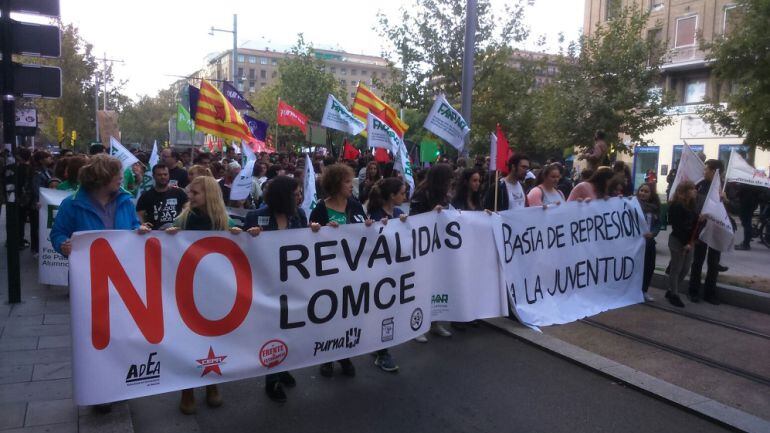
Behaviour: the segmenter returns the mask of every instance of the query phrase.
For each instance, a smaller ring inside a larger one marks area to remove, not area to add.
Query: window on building
[[[367,76],[368,71],[367,70],[363,70],[362,68],[361,72],[361,76]]]
[[[253,93],[254,92],[256,91],[255,83],[254,81],[250,81],[249,86],[249,91]]]
[[[271,59],[271,63],[273,66],[277,66],[277,59],[273,59],[275,58]]]
[[[697,20],[697,15],[686,17],[678,18],[676,22],[675,48],[682,47],[694,46],[696,42]]]
[[[245,60],[245,56],[239,54],[237,57],[239,63],[243,63],[247,60]]]
[[[664,8],[664,0],[650,0],[650,11],[653,12],[661,10]]]
[[[237,70],[236,80],[237,79],[241,79],[244,75],[244,69],[241,67],[240,66]]]
[[[728,34],[734,29],[737,22],[736,20],[737,16],[737,9],[735,5],[729,5],[724,8],[723,27],[723,34]]]
[[[255,78],[255,73],[256,73],[255,69],[251,68],[250,70],[249,68],[249,78],[250,80],[254,80]]]
[[[351,69],[351,75],[353,76],[357,75],[357,70],[355,69]]]
[[[265,79],[266,79],[267,75],[266,70],[260,70],[260,78]]]
[[[244,83],[242,82],[238,82],[237,85],[238,90],[242,92],[244,88]]]
[[[260,60],[260,64],[263,65],[267,65],[268,63],[268,59],[264,57],[261,57]]]
[[[662,28],[654,28],[647,31],[647,40],[651,45],[651,49],[648,60],[648,64],[655,62],[659,59],[665,49],[663,45],[663,35]]]
[[[271,76],[272,78],[276,78],[278,74],[278,72],[276,71],[272,71]]]
[[[330,66],[330,72],[331,74],[335,74],[336,72],[336,67],[332,66],[331,68]]]
[[[346,80],[342,79],[339,82],[341,86],[346,86]]]
[[[249,56],[249,63],[254,64],[256,64],[256,56]]]
[[[694,104],[701,103],[706,97],[707,79],[693,79],[687,81],[685,87],[685,91],[684,100],[685,104]]]
[[[265,86],[266,88],[267,83],[263,82],[261,84],[260,82],[260,87],[264,88]]]
[[[622,0],[606,0],[606,12],[605,19],[610,20],[615,18],[621,14],[622,8]]]
[[[343,75],[347,75],[347,69],[345,68],[340,68],[340,74]]]

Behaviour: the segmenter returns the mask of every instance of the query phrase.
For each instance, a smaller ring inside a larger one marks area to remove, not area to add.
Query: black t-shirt
[[[186,193],[180,188],[170,188],[166,191],[162,192],[158,192],[154,187],[141,195],[136,206],[137,211],[144,211],[145,215],[145,221],[152,224],[153,229],[158,229],[165,224],[172,223],[181,212],[183,206],[188,200]]]
[[[177,166],[169,170],[169,178],[172,183],[172,187],[174,180],[179,188],[185,188],[189,183],[187,170],[184,169]]]

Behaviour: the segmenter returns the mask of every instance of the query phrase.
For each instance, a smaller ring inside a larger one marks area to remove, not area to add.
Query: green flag
[[[192,133],[194,126],[190,114],[187,109],[183,108],[182,104],[178,103],[177,128],[178,131],[183,132]]]
[[[420,146],[420,160],[422,163],[427,162],[431,163],[437,161],[440,155],[440,152],[438,148],[438,142],[426,138],[421,141]]]

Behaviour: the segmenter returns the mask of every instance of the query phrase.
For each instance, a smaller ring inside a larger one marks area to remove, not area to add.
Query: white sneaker
[[[439,336],[444,337],[451,337],[452,333],[442,325],[438,324],[432,324],[431,328],[431,332]]]
[[[414,341],[421,343],[427,343],[428,341],[427,336],[426,338],[425,334],[423,334],[419,336],[414,338]]]
[[[646,293],[645,292],[644,297],[645,301],[648,302],[652,302],[656,299],[650,295]]]

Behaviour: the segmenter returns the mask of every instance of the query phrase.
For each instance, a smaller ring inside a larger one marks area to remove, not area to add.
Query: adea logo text
[[[148,355],[147,363],[133,364],[129,367],[125,381],[128,386],[143,384],[147,386],[158,384],[160,379],[160,362],[156,360],[157,352],[153,352]]]
[[[359,344],[362,330],[359,328],[351,328],[345,332],[345,335],[338,338],[330,339],[323,341],[316,341],[315,343],[313,356],[315,356],[320,352],[324,352],[336,350],[344,348],[351,349]]]
[[[259,352],[260,363],[267,368],[272,368],[282,363],[288,355],[288,347],[282,340],[274,339],[265,343],[261,348]]]

